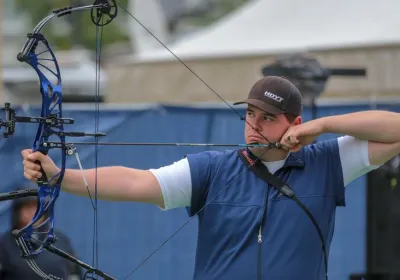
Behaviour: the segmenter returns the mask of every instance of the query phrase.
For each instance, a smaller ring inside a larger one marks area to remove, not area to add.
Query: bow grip
[[[38,179],[37,183],[40,185],[49,183],[48,182],[48,178],[41,165],[41,162],[38,160],[37,160],[34,162],[40,166],[40,171],[42,174],[42,176]],[[37,151],[45,155],[49,154],[48,153],[46,150],[42,150],[38,149]]]

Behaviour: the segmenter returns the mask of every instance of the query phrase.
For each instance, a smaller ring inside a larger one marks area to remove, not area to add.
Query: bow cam
[[[94,6],[91,10],[91,18],[93,23],[97,26],[104,26],[108,24],[117,16],[118,12],[118,10],[117,5],[115,0],[96,0],[93,5]]]

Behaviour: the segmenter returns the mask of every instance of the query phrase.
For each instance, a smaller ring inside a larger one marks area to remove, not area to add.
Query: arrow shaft
[[[66,143],[56,142],[48,142],[47,144],[50,146],[56,146],[58,147],[68,145],[88,145],[111,146],[181,146],[204,147],[271,147],[271,144],[228,144],[206,143],[158,143],[144,142],[140,143],[126,142],[70,142]]]

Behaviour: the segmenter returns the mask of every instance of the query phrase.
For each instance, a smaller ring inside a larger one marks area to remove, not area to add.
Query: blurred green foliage
[[[96,27],[91,21],[91,14],[90,10],[84,10],[54,20],[42,31],[50,41],[52,45],[58,49],[70,49],[73,45],[78,45],[91,50],[96,50]],[[16,4],[16,8],[21,11],[27,13],[31,20],[31,29],[45,17],[53,11],[53,10],[69,6],[83,6],[93,4],[95,0],[14,0]],[[183,15],[175,24],[190,26],[206,26],[214,22],[249,1],[250,0],[214,0],[213,9],[205,12]],[[129,15],[119,6],[118,15],[111,24],[107,25],[102,28],[102,45],[104,46],[115,43],[129,40],[129,36],[125,31]],[[121,5],[127,8],[129,0],[117,0]]]
[[[93,51],[96,47],[96,25],[93,24],[90,18],[91,14],[90,10],[76,12],[58,19],[54,19],[49,25],[44,28],[43,32],[51,43],[51,44],[59,49],[69,49],[74,45],[80,45]],[[45,17],[50,14],[53,10],[69,6],[83,6],[93,4],[95,0],[15,0],[17,9],[28,14],[31,20],[31,27],[32,29]],[[102,45],[128,40],[128,36],[124,32],[122,27],[127,14],[118,6],[118,15],[112,23],[102,27]],[[117,1],[126,8],[128,4],[128,0],[119,0]]]

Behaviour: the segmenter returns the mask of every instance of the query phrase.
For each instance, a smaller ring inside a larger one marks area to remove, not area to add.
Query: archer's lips
[[[263,142],[266,140],[258,136],[249,136],[249,140],[252,142]]]

